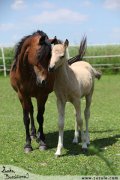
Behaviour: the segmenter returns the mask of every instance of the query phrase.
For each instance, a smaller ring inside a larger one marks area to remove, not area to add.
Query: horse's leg
[[[63,146],[63,140],[64,126],[64,121],[65,107],[65,102],[58,99],[57,100],[57,105],[59,117],[58,116],[58,121],[59,135],[58,141],[57,150],[55,154],[56,156],[60,156],[61,154],[61,150]]]
[[[75,121],[75,130],[73,142],[75,144],[79,143],[78,142],[79,134],[79,130],[77,121]]]
[[[76,114],[76,125],[77,123],[80,128],[81,132],[82,147],[83,151],[86,151],[87,150],[86,137],[83,130],[83,121],[81,115],[81,109],[80,104],[80,100],[76,99],[73,101],[74,108],[75,106]]]
[[[31,139],[29,130],[30,120],[29,116],[30,108],[29,98],[27,98],[24,96],[19,92],[18,91],[18,96],[22,105],[23,109],[23,119],[25,127],[26,133],[26,143],[24,147],[25,152],[27,153],[33,150],[31,144]]]
[[[31,139],[37,138],[36,137],[36,130],[34,122],[34,118],[33,115],[34,111],[31,99],[30,102],[30,112],[31,126]]]
[[[43,116],[45,109],[45,104],[47,100],[48,96],[49,95],[44,95],[41,97],[37,98],[37,103],[38,109],[37,120],[39,125],[38,132],[37,142],[40,144],[39,149],[44,150],[47,148],[45,141],[45,136],[43,130],[44,117]]]
[[[86,143],[89,144],[90,144],[90,140],[88,127],[88,123],[90,116],[90,108],[92,96],[92,94],[90,94],[85,97],[86,99],[86,105],[84,113],[86,124]]]

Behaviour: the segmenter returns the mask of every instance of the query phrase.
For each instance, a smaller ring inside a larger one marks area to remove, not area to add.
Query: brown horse
[[[49,39],[47,35],[42,31],[38,31],[30,35],[25,37],[18,43],[16,47],[15,56],[13,64],[11,68],[10,75],[11,84],[14,89],[17,93],[23,109],[23,117],[26,133],[26,143],[24,147],[25,152],[29,152],[32,151],[31,140],[32,138],[36,138],[36,129],[34,123],[33,111],[33,107],[31,99],[31,97],[35,97],[37,101],[37,109],[38,107],[37,120],[39,125],[38,132],[37,141],[39,144],[39,149],[43,149],[42,150],[46,149],[45,136],[43,130],[43,125],[44,119],[43,115],[45,110],[45,104],[47,100],[49,93],[53,92],[54,77],[54,73],[49,73],[48,70],[48,66],[50,61],[51,55],[51,46],[52,42],[54,44],[60,43],[62,42],[55,37],[54,39]],[[75,62],[73,61],[78,61],[82,58],[85,47],[85,44],[81,44],[80,48],[79,55],[69,60],[68,63],[71,64]],[[29,128],[31,122],[31,133],[29,132]]]
[[[37,120],[39,124],[38,132],[38,136],[37,140],[40,144],[39,148],[42,149],[46,149],[45,138],[43,131],[43,123],[44,119],[43,116],[45,108],[45,104],[48,97],[48,94],[52,92],[53,90],[54,76],[55,75],[51,74],[48,75],[48,65],[50,60],[51,54],[51,43],[57,43],[57,39],[48,39],[48,37],[45,33],[41,31],[37,31],[31,35],[25,37],[17,44],[15,54],[15,58],[10,72],[10,76],[11,84],[14,89],[17,93],[23,109],[23,118],[26,131],[26,143],[24,147],[26,153],[32,151],[31,140],[31,136],[32,138],[36,137],[36,129],[34,124],[33,111],[33,107],[31,99],[31,97],[35,97],[37,100],[37,105],[38,109]],[[29,127],[31,121],[31,134],[29,131]]]

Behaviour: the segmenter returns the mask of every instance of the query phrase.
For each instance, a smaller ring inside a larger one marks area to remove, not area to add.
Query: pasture
[[[41,151],[38,149],[38,145],[35,140],[32,143],[34,151],[29,154],[25,154],[23,149],[25,133],[22,116],[22,109],[16,94],[10,86],[9,77],[5,78],[0,75],[0,144],[0,164],[13,165],[23,168],[33,173],[43,175],[120,175],[120,75],[118,74],[116,75],[103,75],[100,81],[96,80],[95,83],[95,89],[92,101],[91,110],[91,115],[89,125],[90,136],[91,144],[88,152],[85,156],[81,150],[81,142],[77,145],[72,144],[74,133],[74,110],[72,105],[68,103],[66,109],[64,136],[64,148],[62,152],[62,156],[58,158],[55,158],[54,154],[56,150],[58,134],[57,121],[57,116],[56,99],[54,93],[51,93],[47,102],[46,106],[46,110],[44,115],[45,119],[44,125],[44,129],[46,136],[46,141],[49,147],[46,151]],[[35,107],[34,117],[36,118],[36,103],[33,98],[33,102]],[[83,98],[82,103],[82,113],[84,108],[85,102]],[[35,120],[37,128],[38,126]]]

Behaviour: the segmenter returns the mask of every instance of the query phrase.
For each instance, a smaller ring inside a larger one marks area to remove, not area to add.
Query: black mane
[[[15,50],[14,54],[15,52],[14,58],[14,62],[12,66],[12,70],[16,69],[17,59],[19,58],[17,58],[21,51],[23,45],[27,38],[28,39],[30,37],[31,37],[38,34],[43,37],[44,36],[47,40],[48,38],[47,34],[42,31],[38,30],[37,31],[30,35],[28,35],[22,38],[15,46]]]
[[[15,46],[15,52],[14,59],[16,60],[18,55],[20,54],[22,47],[26,39],[30,37],[32,35],[30,35],[23,37]]]
[[[48,40],[48,37],[46,33],[42,31],[38,30],[31,35],[34,35],[38,34],[43,37],[44,35]]]
[[[45,69],[48,65],[51,57],[51,44],[48,44],[46,43],[42,45],[40,49],[39,49],[37,53],[38,63],[40,62],[40,63]]]
[[[46,36],[44,37],[48,38],[47,34],[42,31],[39,30],[35,32],[31,35],[26,36],[21,39],[15,46],[15,54],[14,58],[15,60],[20,53],[22,48],[22,46],[27,38],[28,38],[35,35],[39,34],[41,36]]]

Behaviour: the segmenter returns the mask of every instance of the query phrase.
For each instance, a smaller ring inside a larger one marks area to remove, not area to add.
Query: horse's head
[[[28,52],[28,63],[32,65],[33,67],[33,69],[36,75],[36,80],[37,84],[42,85],[44,85],[45,84],[47,80],[48,70],[48,66],[51,56],[51,43],[50,43],[47,35],[41,31],[36,31],[38,32],[32,35],[34,36],[31,36],[30,47],[29,45]]]
[[[30,74],[32,77],[35,72],[37,84],[45,84],[48,74],[48,66],[50,61],[51,55],[51,44],[56,44],[62,42],[59,40],[56,39],[58,38],[49,39],[47,35],[42,31],[39,31],[39,30],[31,35],[30,35],[23,37],[20,42],[18,42],[15,48],[15,53],[14,60],[15,58],[13,65],[11,69],[12,71],[16,71],[17,68],[21,74],[21,76],[26,77],[26,79],[29,79]]]
[[[59,67],[63,65],[62,64],[66,61],[67,57],[67,48],[69,44],[69,42],[66,38],[66,41],[62,44],[57,44],[53,46],[52,51],[51,58],[49,66],[49,71],[51,72],[55,70]]]
[[[51,44],[54,44],[61,43],[57,40],[56,36],[54,39],[49,39],[47,35],[44,33],[41,35],[38,33],[34,35],[33,40],[32,42],[31,40],[31,45],[29,51],[29,58],[28,56],[29,61],[33,66],[34,67],[34,71],[36,75],[37,84],[41,85],[45,85],[47,81],[48,71],[48,66],[50,61],[51,55]]]

